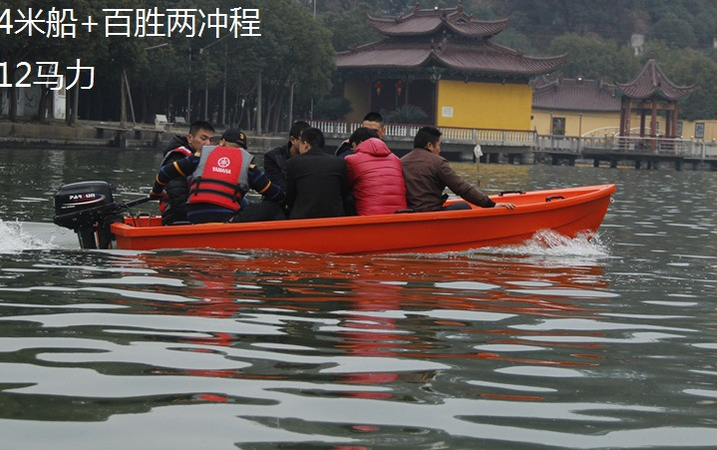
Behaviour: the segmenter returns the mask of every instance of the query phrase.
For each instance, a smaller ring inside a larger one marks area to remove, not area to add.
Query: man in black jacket
[[[286,201],[290,209],[289,219],[332,217],[345,215],[344,210],[344,199],[347,193],[347,171],[344,159],[323,152],[325,142],[323,134],[318,128],[307,128],[301,135],[300,155],[288,160],[287,178]]]
[[[286,189],[286,184],[287,162],[292,158],[299,155],[299,150],[301,133],[311,125],[304,121],[297,121],[292,126],[289,133],[289,143],[275,148],[264,154],[264,171],[266,176],[275,184],[279,186],[284,190]]]
[[[164,158],[160,167],[173,163],[201,151],[202,147],[211,144],[215,131],[211,124],[205,121],[197,121],[191,124],[187,136],[175,135],[170,143],[164,151]],[[168,182],[165,188],[167,198],[160,201],[160,210],[162,214],[162,225],[169,225],[179,222],[187,222],[186,204],[188,192],[188,186],[186,176],[177,176]]]
[[[362,127],[376,130],[379,138],[382,139],[386,132],[384,118],[379,112],[370,112],[363,118]],[[353,148],[348,139],[338,146],[335,152],[335,155],[344,158],[349,155],[353,154]]]

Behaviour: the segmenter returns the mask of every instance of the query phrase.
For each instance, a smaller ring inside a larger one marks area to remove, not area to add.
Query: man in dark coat
[[[164,158],[160,166],[171,164],[201,151],[203,146],[210,145],[215,132],[211,124],[205,121],[197,121],[191,124],[187,136],[175,135],[170,143],[164,151]],[[166,198],[160,201],[160,210],[162,214],[162,225],[169,225],[179,222],[187,222],[186,204],[188,192],[188,186],[186,176],[180,175],[169,181],[165,187]]]
[[[284,190],[286,189],[286,182],[287,162],[292,158],[299,155],[299,150],[301,133],[311,125],[304,121],[297,121],[292,126],[289,133],[289,143],[275,148],[264,154],[264,171],[266,176],[275,184],[279,186]]]
[[[288,160],[286,199],[287,204],[290,209],[289,219],[332,217],[345,215],[344,208],[344,199],[347,193],[347,171],[344,159],[324,153],[323,149],[325,143],[323,133],[317,128],[307,128],[301,135],[300,155]]]

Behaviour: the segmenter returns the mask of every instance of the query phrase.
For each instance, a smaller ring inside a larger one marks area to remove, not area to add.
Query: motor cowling
[[[60,226],[71,229],[77,233],[82,248],[109,248],[112,238],[109,228],[111,221],[115,220],[116,205],[113,199],[111,188],[107,182],[101,181],[85,181],[67,184],[62,186],[55,195],[54,199],[55,205],[55,212],[54,223]]]

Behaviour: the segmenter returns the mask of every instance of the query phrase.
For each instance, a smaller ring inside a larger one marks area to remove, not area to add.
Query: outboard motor
[[[55,211],[54,223],[60,226],[71,229],[77,233],[81,248],[86,249],[109,248],[113,237],[110,231],[111,223],[121,219],[117,214],[120,206],[114,202],[110,186],[106,181],[85,181],[68,184],[61,187],[54,197]]]

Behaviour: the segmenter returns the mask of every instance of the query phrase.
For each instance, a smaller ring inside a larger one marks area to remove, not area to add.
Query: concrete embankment
[[[22,123],[0,122],[0,147],[37,147],[78,149],[82,148],[135,149],[163,149],[175,134],[185,135],[189,129],[175,127],[159,129],[149,125],[123,127],[117,122],[95,122],[83,121],[74,126],[69,126],[62,122],[40,123]],[[269,150],[287,142],[287,137],[279,136],[253,136],[247,132],[250,152],[257,154],[262,154]],[[224,129],[217,129],[216,136],[220,136]]]

